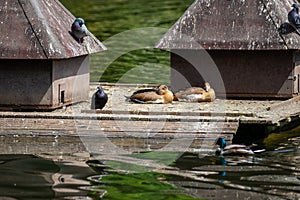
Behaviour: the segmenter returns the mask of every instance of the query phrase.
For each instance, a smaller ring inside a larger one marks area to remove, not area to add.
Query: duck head
[[[204,83],[204,88],[207,93],[211,88],[209,83],[207,82]]]
[[[226,146],[226,140],[223,138],[218,138],[216,142],[216,145],[219,145],[219,149],[218,147],[215,153],[218,157],[219,156],[221,155],[223,151]]]
[[[157,91],[158,96],[159,95],[163,95],[168,91],[168,87],[165,85],[159,85],[159,87],[158,85],[156,89]]]
[[[217,143],[216,141],[216,145],[219,145],[219,149],[221,150],[225,150],[224,149],[226,146],[226,140],[223,138],[218,138]]]

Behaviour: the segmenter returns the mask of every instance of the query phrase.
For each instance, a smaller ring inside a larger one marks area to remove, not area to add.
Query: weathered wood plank
[[[216,112],[202,111],[195,111],[191,112],[185,111],[145,111],[131,110],[127,111],[119,110],[84,110],[80,111],[83,113],[94,114],[109,114],[122,115],[126,114],[137,115],[146,115],[150,116],[161,115],[180,116],[215,116],[213,117],[218,116],[226,117],[224,116],[236,117],[240,116],[249,117],[254,117],[255,115],[254,113],[248,112],[237,112],[239,111],[233,112],[234,111],[228,112],[220,112],[214,111]]]
[[[276,111],[281,110],[286,108],[284,107],[291,105],[289,104],[295,103],[299,101],[300,101],[300,96],[295,96],[297,97],[294,97],[290,99],[280,102],[274,105],[272,105],[268,107],[267,108],[268,111]]]
[[[4,119],[0,118],[0,127],[1,132],[10,131],[15,131],[30,130],[31,132],[46,131],[62,131],[75,132],[79,130],[84,131],[90,132],[99,130],[100,131],[110,133],[110,132],[131,133],[157,132],[164,133],[173,133],[177,134],[182,133],[219,133],[226,132],[234,134],[236,131],[238,126],[238,122],[219,122],[221,123],[214,122],[210,123],[210,122],[175,122],[145,121],[129,121],[91,120],[93,121],[85,120],[81,120],[77,121],[68,119],[63,120],[57,119],[35,119],[29,118],[24,119],[18,118]]]

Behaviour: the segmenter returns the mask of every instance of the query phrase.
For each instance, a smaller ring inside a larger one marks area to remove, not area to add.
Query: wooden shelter
[[[69,33],[71,25],[75,18],[58,0],[3,0],[0,6],[0,68],[0,107],[7,109],[53,109],[65,105],[88,99],[89,89],[89,54],[103,51],[107,48],[90,33],[85,38],[83,44],[79,44]]]
[[[209,81],[215,89],[218,96],[256,98],[289,98],[297,95],[300,91],[300,55],[298,50],[300,46],[300,36],[295,33],[284,35],[279,34],[278,29],[282,23],[287,22],[287,15],[291,8],[292,4],[296,2],[291,0],[255,0],[251,1],[239,0],[228,0],[224,1],[214,0],[196,0],[157,44],[157,48],[167,50],[171,50],[171,59],[172,75],[171,79],[172,85],[175,90],[183,88],[190,84],[192,86],[203,85],[203,81]],[[214,64],[218,70],[210,72]],[[215,77],[217,71],[220,73],[221,79]],[[213,62],[206,57],[207,52]],[[222,90],[222,85],[226,89]]]

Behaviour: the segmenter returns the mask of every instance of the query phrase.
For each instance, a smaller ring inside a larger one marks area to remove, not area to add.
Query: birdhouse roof
[[[299,49],[300,45],[300,36],[295,33],[284,35],[278,34],[278,29],[282,23],[287,22],[287,15],[291,8],[292,4],[296,2],[292,0],[215,0],[196,0],[187,10],[183,15],[164,36],[159,42],[156,47],[162,49],[220,49],[255,50]]]
[[[2,0],[0,6],[0,59],[62,59],[80,56],[98,52],[106,50],[105,46],[94,36],[89,32],[87,37],[85,37],[83,44],[80,44],[70,35],[71,25],[75,18],[58,0]]]

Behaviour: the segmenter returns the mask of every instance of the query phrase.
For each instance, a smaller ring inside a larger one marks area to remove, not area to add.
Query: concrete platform
[[[200,149],[209,149],[213,146],[216,139],[221,136],[226,138],[230,143],[238,133],[241,126],[245,127],[260,126],[266,131],[275,131],[285,127],[297,125],[300,111],[300,102],[298,97],[286,101],[274,100],[238,100],[218,99],[211,103],[197,103],[175,102],[171,104],[134,104],[126,101],[126,96],[128,96],[137,89],[153,87],[149,85],[107,84],[102,82],[101,84],[109,96],[109,100],[106,106],[103,110],[90,110],[90,100],[52,111],[53,112],[18,112],[12,111],[0,112],[0,135],[4,138],[61,138],[80,138],[83,143],[92,141],[99,138],[107,140],[113,144],[126,151],[134,152],[163,149],[165,151],[174,150],[196,152]],[[171,141],[188,140],[183,146],[177,145],[168,145]],[[106,145],[93,144],[93,148],[87,150],[97,152]],[[90,98],[96,90],[98,83],[91,83],[90,90]],[[264,135],[267,133],[263,132],[258,134]],[[91,146],[88,143],[84,146]],[[28,146],[27,149],[32,147]]]

